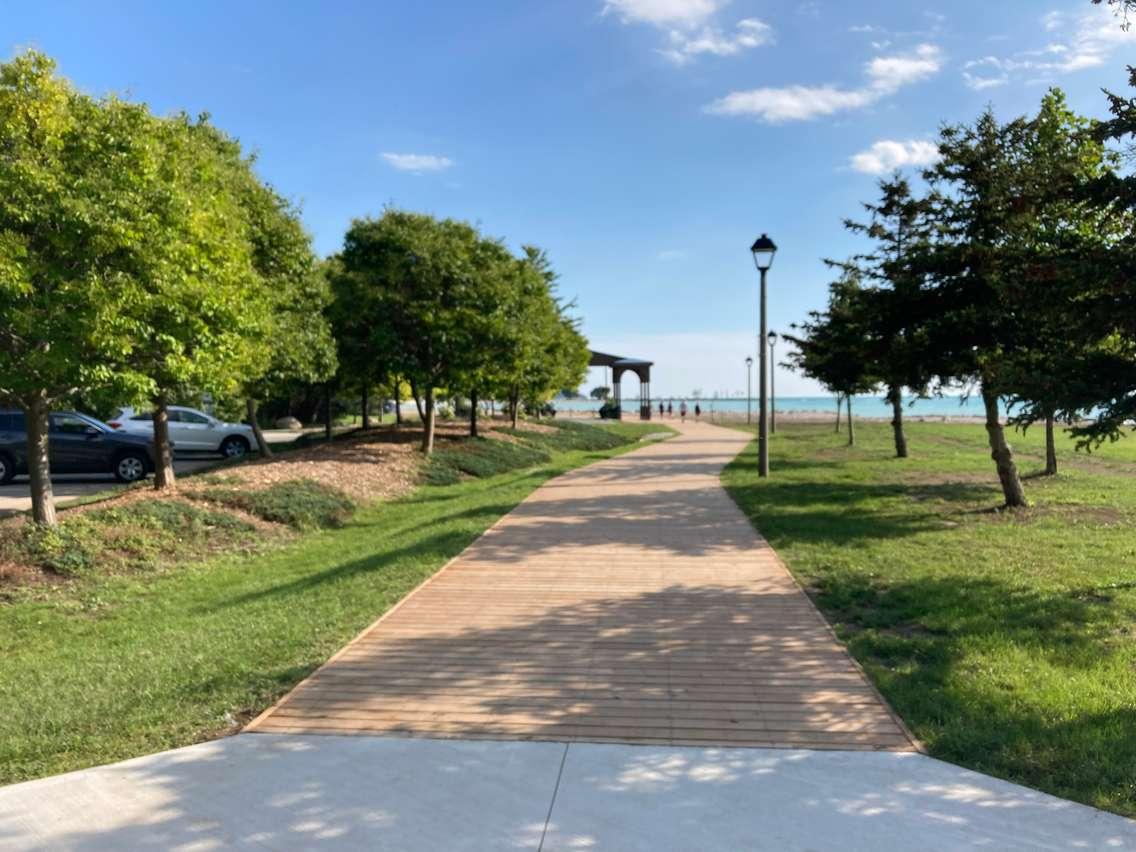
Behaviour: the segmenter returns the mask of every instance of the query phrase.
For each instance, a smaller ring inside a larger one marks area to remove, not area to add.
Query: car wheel
[[[0,484],[5,484],[11,481],[15,474],[14,465],[9,457],[0,453]]]
[[[139,481],[145,477],[147,470],[147,460],[143,454],[134,452],[128,452],[117,457],[112,472],[119,481],[129,483]]]
[[[249,442],[242,437],[236,436],[229,436],[221,444],[219,449],[221,454],[228,459],[239,459],[244,457],[249,453],[250,447]]]

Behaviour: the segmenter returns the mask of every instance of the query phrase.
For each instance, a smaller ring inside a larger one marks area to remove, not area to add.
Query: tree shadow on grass
[[[1085,802],[1136,813],[1136,790],[1131,787],[1131,767],[1136,765],[1136,743],[1131,681],[1116,703],[1128,707],[1084,714],[1079,695],[1065,694],[1064,678],[1051,670],[1065,671],[1077,678],[1119,654],[1131,654],[1131,647],[1114,642],[1118,613],[1100,598],[1067,591],[1049,592],[968,575],[896,582],[851,571],[831,571],[816,582],[812,597],[893,705],[937,757]],[[1099,687],[1107,686],[1103,672]]]
[[[754,525],[779,544],[803,542],[845,545],[867,540],[900,538],[944,528],[944,520],[990,495],[989,486],[963,482],[920,484],[917,488],[902,484],[868,483],[849,481],[806,482],[768,480],[752,484],[727,484],[726,489]],[[925,507],[914,511],[908,504],[889,510],[887,502],[896,500],[913,501]]]

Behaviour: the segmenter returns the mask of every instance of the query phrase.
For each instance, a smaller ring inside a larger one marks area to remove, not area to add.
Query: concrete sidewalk
[[[1136,823],[911,753],[702,748],[290,735],[244,734],[227,739],[0,789],[0,848],[7,850],[266,849],[473,850],[722,850],[1005,850],[1136,849]]]

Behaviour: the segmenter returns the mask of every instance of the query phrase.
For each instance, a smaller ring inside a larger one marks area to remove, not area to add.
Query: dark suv
[[[54,412],[49,415],[49,450],[50,466],[52,474],[111,473],[121,482],[135,482],[154,469],[151,441],[148,437],[117,433],[96,419],[74,412]],[[27,448],[25,416],[23,412],[0,410],[0,483],[9,482],[15,475],[27,473]]]

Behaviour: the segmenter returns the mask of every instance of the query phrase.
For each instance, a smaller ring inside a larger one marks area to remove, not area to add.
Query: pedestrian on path
[[[666,413],[668,418],[673,417],[673,405],[671,401],[668,401],[666,408]]]
[[[687,416],[688,410],[687,404],[684,399],[680,404],[680,416],[681,422],[685,423],[685,417]]]
[[[696,419],[700,418],[701,410],[700,405],[696,402],[694,409]]]
[[[659,413],[660,419],[662,419],[665,411],[663,402],[660,400],[658,408],[659,408]]]

